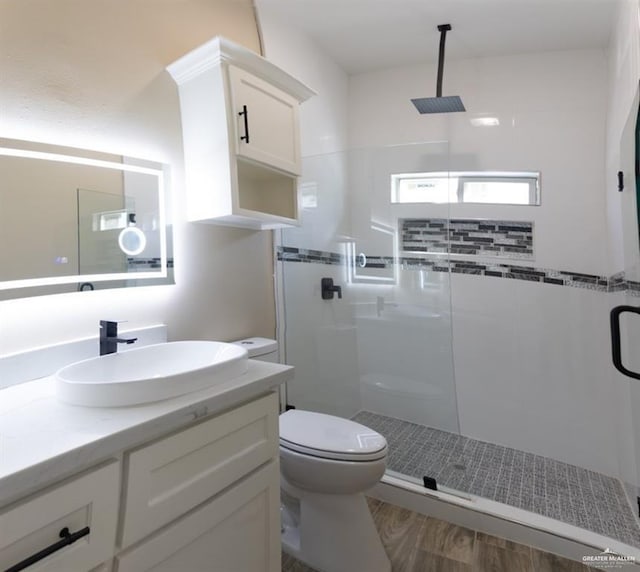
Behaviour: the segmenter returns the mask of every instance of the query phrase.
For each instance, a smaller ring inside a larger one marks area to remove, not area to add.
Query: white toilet
[[[389,572],[391,567],[367,505],[364,492],[376,485],[386,469],[387,444],[384,437],[366,426],[339,417],[295,409],[280,414],[280,455],[282,500],[282,542],[284,551],[321,572]],[[267,361],[277,361],[277,343],[263,338],[251,338],[235,342],[249,349],[249,357]]]
[[[283,515],[283,547],[285,551],[314,568],[326,572],[350,572],[354,571],[389,572],[391,568],[369,510],[364,493],[378,482],[384,473],[386,466],[387,445],[384,437],[363,425],[333,416],[306,411],[291,410],[280,415],[280,445],[281,487],[284,492]]]

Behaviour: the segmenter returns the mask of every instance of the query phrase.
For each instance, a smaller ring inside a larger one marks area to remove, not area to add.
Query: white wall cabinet
[[[313,94],[312,90],[262,57],[221,37],[217,37],[171,64],[167,69],[178,85],[182,120],[188,220],[262,229],[294,225],[298,223],[297,178],[301,171],[298,106]]]
[[[275,391],[261,397],[121,454],[122,463],[115,460],[0,510],[0,570],[8,569],[59,540],[60,530],[66,527],[72,532],[91,528],[84,537],[23,569],[29,572],[173,572],[177,571],[280,572],[280,535],[278,437],[278,399]]]

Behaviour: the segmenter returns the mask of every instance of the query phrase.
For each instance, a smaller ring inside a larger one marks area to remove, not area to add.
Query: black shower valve
[[[330,300],[334,299],[334,294],[338,293],[337,294],[340,299],[342,298],[342,290],[341,286],[334,285],[333,278],[321,278],[321,295],[323,300]]]

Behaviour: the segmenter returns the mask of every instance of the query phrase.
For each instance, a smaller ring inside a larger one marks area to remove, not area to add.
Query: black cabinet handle
[[[62,539],[5,570],[5,572],[18,572],[25,569],[61,549],[75,542],[81,538],[90,534],[90,527],[86,527],[72,534],[70,533],[68,528],[66,527],[60,531],[59,535]]]
[[[640,307],[636,307],[623,305],[612,309],[610,316],[610,320],[612,347],[612,357],[614,366],[622,373],[634,379],[640,379],[640,374],[629,370],[622,364],[621,347],[620,322],[620,315],[626,312],[634,313],[640,315]]]
[[[249,141],[249,136],[248,113],[248,109],[246,105],[243,105],[243,111],[242,111],[237,114],[244,117],[244,127],[245,135],[241,136],[240,138],[241,142],[243,139],[248,145]]]

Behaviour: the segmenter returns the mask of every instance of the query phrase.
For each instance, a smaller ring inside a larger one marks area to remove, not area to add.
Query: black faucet
[[[116,353],[118,343],[122,343],[131,344],[138,340],[136,338],[118,338],[118,323],[113,321],[100,320],[100,356]]]

